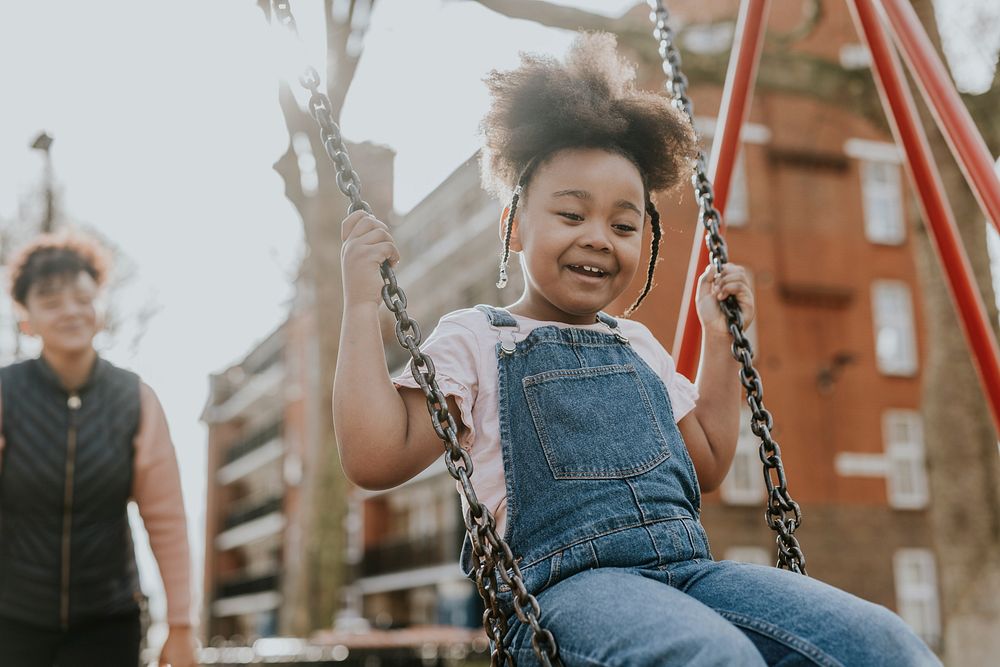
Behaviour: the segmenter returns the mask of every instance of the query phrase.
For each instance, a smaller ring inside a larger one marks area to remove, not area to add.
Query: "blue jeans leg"
[[[696,561],[682,563],[670,568],[672,584],[688,595],[704,603],[746,634],[771,666],[816,665],[825,667],[940,666],[940,661],[897,615],[884,607],[874,604],[814,579],[775,568],[728,561]]]
[[[707,606],[663,582],[644,577],[633,569],[600,568],[584,571],[566,578],[542,592],[538,597],[542,611],[541,624],[554,633],[565,667],[639,667],[696,665],[700,667],[764,667],[765,661],[747,636]],[[509,644],[519,667],[539,665],[532,648],[530,628],[515,620],[511,624]]]

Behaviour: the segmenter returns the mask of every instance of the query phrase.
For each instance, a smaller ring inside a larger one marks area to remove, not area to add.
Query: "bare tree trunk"
[[[307,562],[305,581],[310,630],[330,627],[336,613],[342,606],[347,531],[344,526],[349,485],[343,472],[333,426],[332,403],[333,380],[336,368],[343,309],[343,300],[340,255],[340,221],[346,216],[349,200],[327,179],[327,186],[306,201],[302,208],[308,251],[303,273],[314,289],[314,307],[320,371],[319,386],[313,389],[320,393],[317,430],[318,436],[310,463],[312,471],[305,501],[312,515],[311,533],[305,536]],[[355,169],[368,178],[363,194],[378,214],[384,216],[392,212],[392,152],[369,144],[353,144],[348,146]]]
[[[313,195],[302,192],[296,154],[291,146],[275,167],[285,180],[286,194],[302,216],[307,252],[302,268],[302,278],[312,287],[316,343],[318,348],[319,384],[308,391],[319,392],[319,409],[314,413],[318,423],[309,426],[316,439],[311,443],[307,461],[312,474],[306,475],[303,497],[304,512],[306,517],[303,539],[305,561],[300,579],[293,585],[298,608],[306,610],[305,617],[299,616],[293,629],[296,634],[303,635],[331,625],[341,582],[344,549],[342,523],[344,519],[346,482],[342,474],[332,422],[332,380],[336,366],[342,307],[340,268],[340,241],[338,213],[345,211],[347,203],[333,182],[332,168],[327,164],[318,141],[314,140],[313,145],[320,185]],[[318,133],[311,118],[297,109],[290,93],[285,93],[283,106],[291,135],[302,132],[312,137]]]
[[[917,220],[918,256],[927,333],[923,407],[932,500],[930,511],[939,562],[941,601],[945,623],[944,660],[951,665],[990,664],[1000,653],[1000,537],[1000,463],[997,438],[969,350],[925,227]],[[926,110],[922,109],[932,150],[995,334],[998,318],[987,249],[984,217],[948,147]],[[914,0],[913,4],[940,55],[940,40],[930,0]]]
[[[285,193],[301,215],[308,253],[302,268],[303,277],[312,286],[318,350],[319,386],[310,388],[318,393],[318,422],[311,431],[317,434],[308,463],[311,473],[306,476],[303,500],[308,518],[303,537],[305,558],[302,575],[288,586],[293,605],[307,612],[295,616],[290,630],[300,636],[331,625],[340,601],[344,576],[346,492],[349,486],[342,470],[333,427],[331,404],[343,308],[340,257],[340,222],[346,214],[348,203],[336,184],[334,168],[326,156],[315,121],[300,109],[288,87],[281,87],[280,102],[290,137],[289,148],[274,166],[285,182]],[[333,0],[324,0],[327,47],[326,67],[327,83],[326,92],[331,101],[333,117],[338,120],[361,55],[360,43],[367,25],[354,19],[357,11],[369,12],[374,0],[350,0],[345,16],[335,16]],[[377,185],[373,193],[367,189],[364,194],[377,212],[387,216],[392,210],[392,152],[364,145],[350,147],[354,168]],[[314,194],[303,191],[297,155],[290,139],[301,133],[308,137],[315,161],[319,186]]]

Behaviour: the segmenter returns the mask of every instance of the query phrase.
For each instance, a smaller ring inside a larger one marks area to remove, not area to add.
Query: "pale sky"
[[[197,565],[202,553],[206,429],[197,419],[207,395],[207,375],[237,361],[282,321],[302,243],[301,223],[271,165],[284,152],[288,139],[277,102],[278,48],[254,0],[173,0],[169,2],[36,0],[6,4],[0,27],[0,221],[38,215],[42,159],[28,144],[43,129],[55,137],[52,153],[61,208],[68,219],[92,227],[119,246],[138,269],[117,307],[127,313],[152,302],[159,307],[137,352],[130,353],[124,337],[105,353],[111,360],[137,371],[157,391],[166,410],[178,451]],[[513,67],[521,50],[562,54],[573,35],[494,15],[475,3],[450,0],[378,0],[358,71],[341,120],[348,139],[380,142],[396,149],[396,209],[408,210],[477,148],[476,128],[487,101],[481,79],[489,69]],[[986,7],[989,0],[974,3],[946,0],[948,28],[957,37],[952,57],[962,59],[961,85],[974,89],[986,84],[1000,29],[977,35],[970,4]],[[310,61],[321,64],[323,43],[318,0],[293,1]],[[154,613],[163,610],[158,579],[147,552],[140,558],[145,589],[154,596]],[[616,15],[635,4],[633,0],[580,0],[566,3]]]

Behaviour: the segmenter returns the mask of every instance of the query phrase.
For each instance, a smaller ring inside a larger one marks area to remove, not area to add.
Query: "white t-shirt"
[[[470,307],[445,315],[421,347],[433,360],[440,389],[447,396],[453,396],[460,411],[459,417],[467,429],[460,443],[470,453],[474,467],[472,482],[479,500],[491,510],[497,522],[497,530],[502,536],[505,529],[507,504],[502,451],[499,430],[497,332],[482,311]],[[697,389],[687,378],[677,372],[675,362],[646,326],[634,320],[619,319],[619,329],[628,338],[633,349],[665,383],[676,422],[694,409],[698,396]],[[579,325],[535,320],[511,314],[518,323],[518,329],[504,329],[513,333],[513,342],[521,342],[533,329],[544,326],[576,327],[607,332],[609,328],[602,323]],[[406,370],[392,381],[398,387],[418,388],[407,364]]]

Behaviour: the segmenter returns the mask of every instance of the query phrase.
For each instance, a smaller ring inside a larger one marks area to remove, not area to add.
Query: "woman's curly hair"
[[[690,122],[665,94],[640,90],[635,87],[635,68],[617,54],[615,36],[605,33],[582,33],[574,42],[564,60],[522,53],[520,66],[512,71],[492,71],[486,79],[493,103],[480,125],[486,140],[480,157],[483,188],[500,198],[510,197],[498,287],[506,285],[511,227],[523,189],[527,187],[535,170],[559,150],[575,148],[601,148],[624,156],[637,166],[646,191],[646,210],[651,219],[652,241],[645,286],[637,299],[624,313],[629,317],[651,290],[662,230],[650,194],[670,190],[692,171],[692,161],[697,155],[697,139]]]
[[[562,62],[554,58],[535,54],[522,54],[520,67],[507,71],[493,71],[485,78],[493,102],[481,125],[485,140],[481,161],[483,186],[501,199],[510,194],[528,166],[534,168],[547,157],[564,148],[604,148],[622,153],[636,164],[650,192],[668,191],[690,172],[690,162],[696,155],[696,138],[690,123],[683,113],[674,108],[666,94],[640,90],[635,87],[635,68],[617,54],[615,36],[605,33],[584,33],[576,39]]]
[[[75,276],[82,272],[88,273],[100,287],[104,284],[109,274],[111,265],[109,253],[94,239],[79,233],[41,234],[19,250],[9,263],[10,293],[15,302],[24,306],[32,286],[59,276]]]

